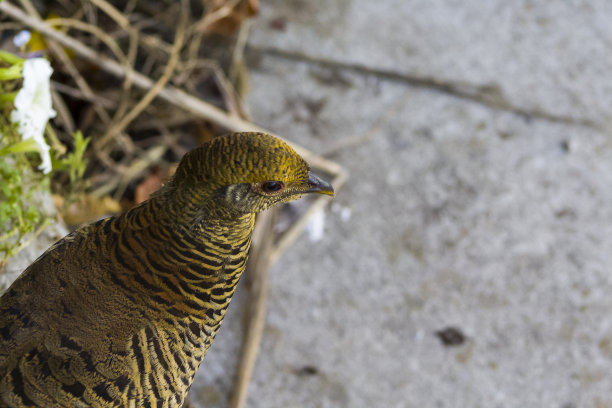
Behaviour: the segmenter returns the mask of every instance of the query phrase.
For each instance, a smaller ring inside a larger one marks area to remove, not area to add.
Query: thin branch
[[[99,148],[104,146],[118,133],[123,131],[155,98],[159,94],[170,79],[176,66],[180,55],[180,51],[183,45],[185,29],[187,20],[187,2],[184,0],[181,3],[181,18],[177,30],[174,43],[171,52],[170,58],[160,79],[149,90],[144,96],[118,123],[113,123],[102,138],[97,141]]]
[[[246,19],[240,26],[239,31],[234,49],[232,55],[231,64],[229,68],[228,77],[232,84],[236,84],[237,78],[240,71],[239,66],[242,62],[244,58],[244,52],[246,45],[250,26],[250,22]]]
[[[76,68],[73,63],[67,55],[65,50],[59,47],[55,42],[51,41],[47,43],[50,50],[64,65],[69,73],[74,79],[77,85],[83,92],[85,94],[93,97],[94,94],[88,84]],[[20,2],[29,15],[24,14],[22,11],[7,2],[0,2],[0,10],[6,6],[23,14],[25,17],[42,22],[37,11],[30,0],[20,0]],[[108,114],[102,107],[94,106],[96,112],[104,122],[108,122],[111,118]],[[51,25],[43,23],[55,32],[60,32],[53,29]]]
[[[112,75],[122,78],[129,72],[133,77],[134,85],[142,89],[151,89],[155,84],[150,78],[123,66],[59,31],[55,29],[40,19],[32,16],[26,15],[23,11],[6,1],[1,1],[0,10],[15,19],[70,48],[84,59],[98,66]],[[186,110],[201,118],[209,120],[228,130],[239,131],[264,131],[244,120],[230,116],[221,110],[207,103],[172,86],[167,86],[159,92],[158,96],[170,103]]]
[[[100,9],[113,19],[122,29],[129,30],[130,25],[129,20],[118,10],[111,4],[104,0],[89,0],[94,4]]]
[[[271,47],[249,45],[249,50],[255,53],[290,60],[306,62],[310,64],[333,69],[338,69],[363,75],[371,75],[381,79],[400,82],[412,86],[436,91],[474,102],[490,108],[508,112],[525,117],[532,117],[556,123],[561,123],[595,129],[600,129],[601,125],[589,119],[578,118],[547,112],[540,108],[531,109],[515,105],[503,95],[502,91],[495,86],[475,84],[467,82],[451,80],[429,76],[423,76],[380,68],[371,67],[358,63],[349,63],[302,53]]]
[[[116,104],[111,100],[106,98],[98,95],[87,95],[81,91],[81,90],[57,81],[51,81],[52,88],[60,93],[68,95],[75,99],[78,99],[90,102],[94,104],[98,104],[106,108],[113,108]]]
[[[130,100],[129,95],[133,82],[131,73],[135,64],[138,51],[138,43],[140,35],[138,30],[130,29],[129,32],[129,42],[127,60],[126,66],[131,68],[127,73],[122,84],[122,90],[123,94],[121,98],[118,106],[115,112],[115,116],[113,119],[122,117],[128,108]]]
[[[57,111],[58,119],[65,127],[68,133],[73,133],[75,129],[74,121],[66,104],[63,98],[58,89],[54,87],[51,92],[52,99],[55,110]]]
[[[2,1],[0,7],[1,11],[68,47],[83,58],[99,66],[104,70],[122,79],[128,73],[133,76],[134,85],[142,89],[150,89],[155,85],[151,79],[100,54],[76,40],[56,30],[38,18],[26,15],[19,9],[6,1]],[[220,109],[170,85],[166,85],[158,94],[160,98],[199,117],[210,121],[230,131],[248,131],[272,133],[250,122],[235,116],[230,115]],[[323,158],[302,147],[293,144],[287,141],[305,160],[315,167],[336,175],[345,171],[339,164]]]
[[[78,20],[71,18],[54,18],[46,20],[49,23],[57,26],[74,28],[81,31],[90,33],[103,42],[117,58],[120,61],[125,64],[127,60],[126,56],[113,38],[97,26]]]
[[[330,202],[328,197],[321,196],[316,198],[305,213],[282,235],[270,254],[270,262],[274,263],[295,241],[304,228],[306,223],[310,217],[318,211],[322,210]],[[336,192],[345,184],[348,177],[347,173],[342,168],[341,171],[335,175],[331,182]]]
[[[48,46],[50,50],[64,66],[68,72],[72,77],[79,88],[88,98],[95,98],[95,94],[67,54],[64,48],[63,48],[53,41],[49,41]],[[103,122],[107,124],[110,120],[110,116],[106,110],[101,106],[97,105],[92,105],[95,111]],[[9,3],[3,2],[0,3],[0,7]]]
[[[234,9],[240,2],[242,0],[234,0],[224,4],[223,6],[207,14],[199,21],[195,27],[196,30],[203,32],[205,32],[210,25],[230,15]]]
[[[229,408],[241,408],[245,406],[249,386],[261,341],[265,321],[268,285],[268,273],[271,262],[270,254],[274,237],[274,227],[278,213],[278,208],[274,208],[258,215],[255,229],[253,233],[253,248],[247,264],[246,286],[249,290],[248,308],[246,308],[245,327],[238,365],[236,369],[236,377],[229,403]]]

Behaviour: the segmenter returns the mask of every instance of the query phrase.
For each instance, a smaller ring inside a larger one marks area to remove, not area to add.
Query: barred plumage
[[[187,154],[182,160],[172,181],[143,204],[123,214],[97,222],[78,230],[56,243],[21,275],[0,299],[0,406],[31,407],[38,406],[111,407],[173,407],[182,405],[198,368],[219,328],[246,262],[256,213],[276,203],[290,201],[306,193],[333,194],[332,187],[311,174],[306,163],[285,143],[269,135],[253,133],[238,133],[218,138]]]

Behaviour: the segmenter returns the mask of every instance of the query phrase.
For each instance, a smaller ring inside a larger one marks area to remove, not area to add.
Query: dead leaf
[[[121,201],[122,210],[127,210],[149,199],[151,195],[161,188],[172,176],[175,173],[177,165],[172,165],[170,166],[164,166],[164,168],[154,167],[150,169],[148,174],[144,178],[134,189],[133,199],[131,199],[124,197]]]
[[[204,18],[200,26],[205,33],[214,33],[224,35],[232,35],[240,26],[244,21],[258,14],[259,10],[259,0],[245,0],[241,1],[230,10],[227,14],[223,13],[221,18],[215,17],[215,13],[221,11],[225,7],[231,7],[232,0],[214,0],[212,10]],[[211,20],[207,22],[208,16],[211,16]]]
[[[52,198],[55,206],[64,222],[69,225],[78,225],[90,222],[99,218],[122,211],[119,203],[108,196],[102,197],[97,197],[85,194],[80,197],[79,201],[71,204],[66,209],[64,198],[58,195],[53,195]]]
[[[156,191],[161,187],[164,181],[164,178],[160,169],[156,168],[136,187],[134,194],[134,200],[136,204],[138,204],[146,200]]]

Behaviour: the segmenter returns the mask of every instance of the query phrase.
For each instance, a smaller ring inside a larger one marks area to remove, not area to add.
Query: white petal
[[[32,137],[38,145],[42,161],[40,168],[43,172],[48,173],[51,169],[51,162],[49,154],[49,147],[45,140],[43,135],[45,126],[49,119],[55,117],[56,113],[52,108],[50,88],[50,77],[52,73],[52,69],[48,61],[42,58],[35,58],[24,61],[23,76],[24,80],[22,89],[18,93],[15,98],[14,104],[16,109],[11,114],[11,121],[16,124],[19,132],[22,136],[23,141]]]

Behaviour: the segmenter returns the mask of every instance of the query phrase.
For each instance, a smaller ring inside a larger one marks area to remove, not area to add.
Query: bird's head
[[[278,138],[262,133],[242,132],[218,137],[186,154],[180,163],[173,181],[177,192],[188,190],[210,203],[222,207],[226,212],[243,214],[260,212],[278,203],[291,201],[299,198],[304,194],[314,193],[334,195],[332,186],[311,173],[308,164],[287,144]]]

